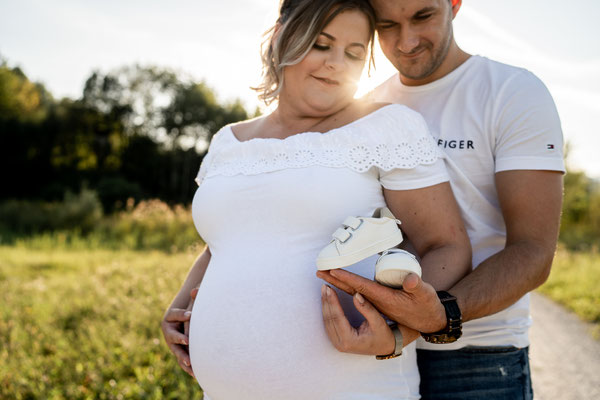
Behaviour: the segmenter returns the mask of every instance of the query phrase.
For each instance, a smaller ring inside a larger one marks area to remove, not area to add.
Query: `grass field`
[[[600,254],[596,252],[584,253],[559,251],[555,258],[550,276],[546,283],[537,290],[573,311],[584,320],[594,324],[593,331],[596,338],[600,339]]]
[[[178,253],[89,250],[37,250],[20,247],[0,247],[0,291],[2,298],[0,305],[0,399],[201,399],[202,395],[197,383],[180,369],[164,343],[159,325],[163,311],[173,298],[197,253],[192,252]]]
[[[162,340],[159,323],[164,309],[170,302],[200,249],[170,254],[157,251],[142,252],[59,246],[55,248],[31,241],[28,245],[0,246],[0,291],[2,298],[0,305],[0,399],[201,399],[202,394],[195,381],[181,371]],[[549,281],[538,290],[577,312],[582,318],[600,327],[600,254],[570,253],[562,251],[558,253]]]

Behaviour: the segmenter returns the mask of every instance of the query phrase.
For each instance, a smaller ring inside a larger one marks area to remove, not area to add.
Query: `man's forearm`
[[[549,274],[555,250],[555,247],[531,242],[521,242],[507,245],[507,247],[484,261],[472,272],[452,287],[449,292],[456,296],[464,322],[499,312],[513,304],[524,295],[544,283]]]

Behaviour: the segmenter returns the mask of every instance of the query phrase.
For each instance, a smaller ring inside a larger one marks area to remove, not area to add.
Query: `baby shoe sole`
[[[397,269],[388,269],[377,272],[375,276],[375,281],[383,285],[395,288],[400,288],[402,285],[404,280],[409,273],[414,273],[421,276],[421,269],[411,268],[399,268]]]
[[[383,285],[395,288],[401,287],[406,276],[410,273],[416,273],[420,278],[422,274],[422,270],[418,262],[413,256],[406,254],[404,260],[396,254],[396,255],[388,254],[390,255],[383,255],[375,266],[375,281]],[[387,263],[381,262],[384,257],[391,256]]]

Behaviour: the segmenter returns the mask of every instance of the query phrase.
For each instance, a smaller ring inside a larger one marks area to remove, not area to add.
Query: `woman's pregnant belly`
[[[214,254],[202,283],[193,309],[190,330],[190,355],[195,376],[210,400],[238,399],[363,399],[412,398],[410,393],[417,394],[418,380],[414,351],[411,346],[401,357],[392,360],[378,361],[373,356],[356,355],[338,352],[331,344],[325,333],[321,311],[321,280],[315,277],[314,254],[298,255],[292,258],[273,254],[258,255],[238,250],[222,256]],[[374,260],[370,259],[352,267],[365,275],[372,278]],[[347,313],[353,310],[350,297],[344,295]],[[355,325],[361,319],[355,309],[352,316]]]

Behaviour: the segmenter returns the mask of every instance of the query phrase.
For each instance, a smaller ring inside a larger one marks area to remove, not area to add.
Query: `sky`
[[[261,105],[250,87],[259,83],[261,70],[259,53],[262,33],[272,25],[277,15],[278,0],[18,0],[0,0],[0,55],[12,66],[19,66],[33,80],[42,82],[55,97],[80,98],[85,81],[94,69],[103,72],[135,63],[168,67],[206,83],[215,90],[220,101],[227,102],[239,98],[250,112]],[[459,46],[468,52],[528,69],[540,77],[549,89],[556,103],[561,119],[565,139],[569,144],[568,167],[585,171],[591,177],[600,178],[600,0],[465,0],[454,22],[455,37]],[[361,81],[359,92],[364,92],[382,82],[396,71],[380,52],[376,51],[377,70]]]

